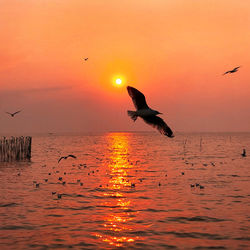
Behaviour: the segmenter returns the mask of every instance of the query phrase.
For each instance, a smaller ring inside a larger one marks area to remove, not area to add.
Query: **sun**
[[[117,78],[115,82],[116,82],[116,84],[120,85],[122,82],[123,81],[119,78]]]
[[[122,88],[126,82],[127,81],[125,77],[123,76],[125,75],[119,74],[114,74],[112,77],[112,83],[113,87],[120,88]]]

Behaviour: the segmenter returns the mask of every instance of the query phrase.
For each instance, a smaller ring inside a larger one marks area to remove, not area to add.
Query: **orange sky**
[[[124,1],[110,0],[0,0],[0,113],[0,128],[2,132],[73,132],[136,130],[152,130],[149,126],[140,121],[133,123],[126,114],[127,109],[134,108],[125,88],[126,84],[136,87],[146,95],[149,105],[163,113],[163,117],[174,131],[250,131],[250,45],[250,1],[242,0],[237,1],[229,0],[128,0]],[[119,88],[113,86],[112,80],[118,74],[126,79],[125,84]],[[223,72],[239,65],[243,65],[236,74],[222,76]],[[13,112],[20,109],[24,111],[13,119],[4,114],[5,111]],[[87,62],[83,62],[82,57],[90,57]]]

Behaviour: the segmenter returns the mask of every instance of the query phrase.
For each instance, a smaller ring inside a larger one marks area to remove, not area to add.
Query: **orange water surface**
[[[59,135],[33,136],[32,161],[28,163],[0,163],[0,188],[1,192],[0,203],[0,249],[45,249],[50,248],[65,249],[111,249],[115,248],[140,249],[249,249],[250,177],[250,133],[237,133],[177,134],[175,138],[170,139],[155,133],[105,133],[107,134],[77,135]],[[57,161],[61,155],[75,154],[77,158]],[[242,157],[241,152],[244,147],[249,157]],[[193,187],[189,185],[197,183],[201,185]]]

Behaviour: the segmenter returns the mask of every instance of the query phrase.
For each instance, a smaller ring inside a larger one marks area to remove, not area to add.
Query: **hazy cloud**
[[[49,92],[53,92],[65,90],[71,89],[74,87],[70,86],[55,86],[57,87],[52,87],[38,88],[34,88],[16,89],[11,89],[5,90],[7,89],[1,90],[0,89],[0,94],[1,96],[5,96],[16,95],[16,94],[21,95],[32,93],[38,93]]]

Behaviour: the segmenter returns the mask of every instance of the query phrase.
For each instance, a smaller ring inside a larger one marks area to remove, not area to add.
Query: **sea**
[[[250,133],[177,133],[174,138],[168,138],[156,132],[109,132],[109,133],[70,135],[57,134],[37,135],[32,137],[32,157],[30,162],[0,163],[0,249],[160,249],[250,249]],[[59,158],[70,154],[76,156],[63,159],[58,163]],[[241,156],[244,148],[246,152],[246,157]]]

